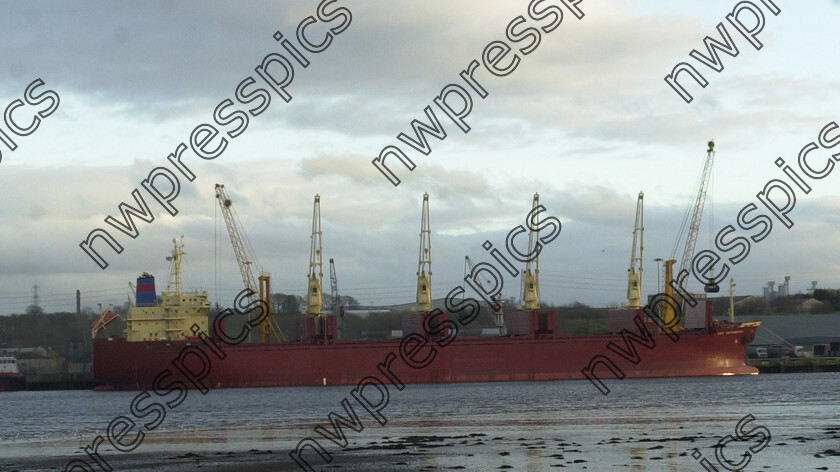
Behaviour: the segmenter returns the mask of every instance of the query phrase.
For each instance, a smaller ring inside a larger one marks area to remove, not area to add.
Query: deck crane
[[[307,304],[306,314],[316,317],[319,317],[324,314],[323,305],[322,282],[323,275],[322,266],[322,237],[320,211],[320,197],[317,193],[314,198],[309,269],[308,275]]]
[[[711,177],[711,171],[715,155],[714,146],[714,140],[709,140],[708,145],[707,154],[702,172],[699,179],[697,190],[696,200],[693,209],[682,258],[679,262],[679,268],[676,273],[680,285],[685,289],[685,285],[687,278],[680,275],[682,271],[690,268],[694,254],[695,246],[699,231],[705,202],[708,185]],[[719,286],[713,280],[703,288],[707,293],[714,293],[719,291]],[[684,229],[686,220],[683,220],[683,227]],[[673,252],[676,253],[676,244]]]
[[[539,244],[539,231],[540,223],[538,219],[539,213],[537,210],[540,205],[538,193],[534,193],[532,211],[531,211],[533,227],[529,233],[528,248],[528,256],[536,252],[535,256],[527,259],[526,265],[522,277],[524,310],[536,310],[540,308],[539,301],[539,255],[536,245]]]
[[[243,281],[246,287],[250,289],[252,294],[249,298],[254,302],[261,299],[269,311],[265,320],[260,323],[261,342],[271,342],[273,338],[286,343],[287,339],[274,319],[274,306],[271,301],[270,274],[263,272],[259,277],[259,286],[256,282],[252,270],[252,259],[246,251],[240,232],[241,225],[233,210],[232,201],[228,196],[223,184],[215,184],[216,197],[223,215]]]
[[[343,327],[343,317],[345,313],[345,305],[341,302],[341,298],[339,292],[334,260],[330,257],[329,262],[330,277],[331,293],[331,308],[330,310],[335,317],[339,320],[337,328],[338,332],[338,337],[340,340]]]
[[[337,278],[334,261],[334,259],[330,257],[329,261],[331,292],[331,310],[334,315],[340,317],[345,315],[345,306],[341,301],[339,293]]]
[[[502,307],[502,296],[500,292],[492,299],[497,304],[498,308],[491,317],[493,318],[493,322],[499,331],[499,336],[505,336],[507,333],[506,327],[504,321],[504,315]],[[474,273],[475,266],[469,256],[465,256],[465,278],[467,273]],[[488,293],[481,279],[476,278],[477,283],[484,293]],[[489,283],[492,281],[488,278],[484,280]]]
[[[643,236],[644,232],[643,209],[643,192],[640,191],[638,195],[630,262],[630,266],[628,270],[628,280],[627,295],[628,301],[622,304],[624,307],[637,309],[641,308],[642,290],[643,256],[644,247]],[[638,271],[635,269],[638,263]]]
[[[429,194],[424,192],[421,213],[421,224],[419,254],[418,259],[417,281],[416,304],[411,310],[421,312],[429,312],[432,308],[431,278],[432,274],[431,267],[430,225],[429,206]]]

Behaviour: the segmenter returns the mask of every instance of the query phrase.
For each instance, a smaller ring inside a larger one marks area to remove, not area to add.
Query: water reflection
[[[609,397],[602,396],[587,382],[532,382],[488,384],[412,385],[393,395],[384,413],[389,422],[381,426],[360,408],[357,412],[365,428],[359,432],[343,427],[350,446],[344,450],[312,431],[317,424],[331,429],[328,413],[346,414],[339,403],[349,393],[345,387],[218,390],[201,397],[193,395],[168,415],[162,427],[147,434],[139,452],[163,451],[176,455],[224,451],[270,450],[282,458],[304,437],[320,439],[335,457],[331,466],[341,466],[348,457],[361,454],[377,463],[393,465],[393,470],[448,470],[498,470],[502,465],[527,472],[565,470],[701,471],[702,467],[690,454],[696,446],[708,457],[718,439],[733,432],[733,427],[745,414],[753,414],[773,432],[773,440],[749,465],[757,470],[813,470],[834,465],[837,457],[823,451],[836,451],[840,398],[836,395],[839,373],[719,378],[628,380],[616,382]],[[43,457],[75,454],[105,429],[114,416],[127,414],[135,392],[24,392],[3,398],[5,418],[0,424],[0,457],[24,456]],[[381,448],[386,441],[405,441],[406,449]],[[807,386],[791,393],[790,384]]]
[[[637,446],[633,446],[630,448],[631,452],[631,469],[634,471],[646,471],[647,469],[646,465],[647,461],[646,454],[647,456],[647,450],[645,447]]]
[[[543,458],[540,451],[536,449],[529,449],[527,452],[527,472],[539,472],[543,471]]]

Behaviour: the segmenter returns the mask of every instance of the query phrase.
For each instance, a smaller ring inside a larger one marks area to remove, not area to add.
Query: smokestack
[[[76,292],[76,314],[79,315],[81,314],[80,305],[80,290],[77,289]]]

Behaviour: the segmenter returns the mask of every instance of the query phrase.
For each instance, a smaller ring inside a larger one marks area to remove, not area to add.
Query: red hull
[[[420,361],[428,355],[431,347],[436,348],[436,356],[427,366],[419,368],[410,367],[400,352],[400,341],[339,341],[334,344],[320,345],[306,343],[221,345],[226,358],[221,359],[200,340],[171,342],[127,342],[122,338],[93,339],[94,376],[97,381],[117,389],[151,389],[153,381],[162,371],[170,370],[174,375],[161,383],[165,385],[185,378],[174,366],[173,362],[187,345],[201,349],[210,362],[206,376],[196,374],[208,388],[339,385],[356,384],[366,376],[386,377],[377,367],[393,353],[396,357],[390,365],[391,372],[403,383],[427,383],[586,379],[581,370],[589,366],[600,379],[616,378],[604,365],[590,367],[590,361],[597,355],[606,356],[629,378],[731,375],[757,374],[759,370],[744,363],[745,349],[755,336],[756,326],[724,325],[712,334],[704,330],[680,332],[676,343],[663,334],[654,334],[655,345],[651,349],[635,343],[639,359],[637,365],[606,347],[611,342],[625,349],[625,343],[620,335],[564,336],[548,339],[530,339],[526,337],[489,338],[458,338],[442,348],[433,341],[413,356]],[[185,362],[196,373],[201,371],[199,355],[184,356]]]
[[[22,374],[14,373],[0,373],[0,391],[16,391],[25,389],[26,385],[25,378]]]

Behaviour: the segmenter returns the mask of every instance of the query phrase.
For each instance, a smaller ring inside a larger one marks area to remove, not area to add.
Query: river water
[[[529,472],[556,470],[587,470],[680,471],[727,470],[716,462],[714,445],[728,434],[736,439],[721,450],[731,463],[750,459],[744,470],[840,470],[840,373],[768,374],[758,376],[609,380],[610,393],[606,397],[587,381],[409,385],[401,392],[391,386],[389,403],[381,412],[386,423],[382,426],[350,396],[350,386],[211,390],[205,395],[191,390],[182,404],[167,410],[160,427],[148,432],[134,452],[117,452],[106,442],[98,451],[104,459],[159,452],[163,456],[201,457],[208,454],[262,453],[295,467],[288,454],[302,438],[313,437],[333,455],[329,470],[375,470],[373,465],[362,469],[342,468],[342,463],[361,454],[382,470],[525,470]],[[137,392],[48,391],[0,393],[0,471],[62,470],[70,457],[85,458],[80,449],[102,435],[113,418],[124,415],[140,423],[152,420],[155,414],[141,420],[132,415],[130,405]],[[343,449],[312,430],[319,423],[329,426],[327,415],[333,411],[347,417],[340,401],[347,396],[363,427],[359,432],[343,427],[349,444]],[[737,439],[736,424],[748,414],[756,418],[742,429],[742,439]],[[305,455],[317,471],[323,463],[310,448]],[[31,470],[33,457],[51,466]],[[770,441],[762,441],[763,426],[770,434]],[[752,456],[742,456],[752,446]],[[693,458],[695,447],[701,456]],[[155,470],[167,470],[165,463]],[[706,469],[699,461],[707,459]]]

